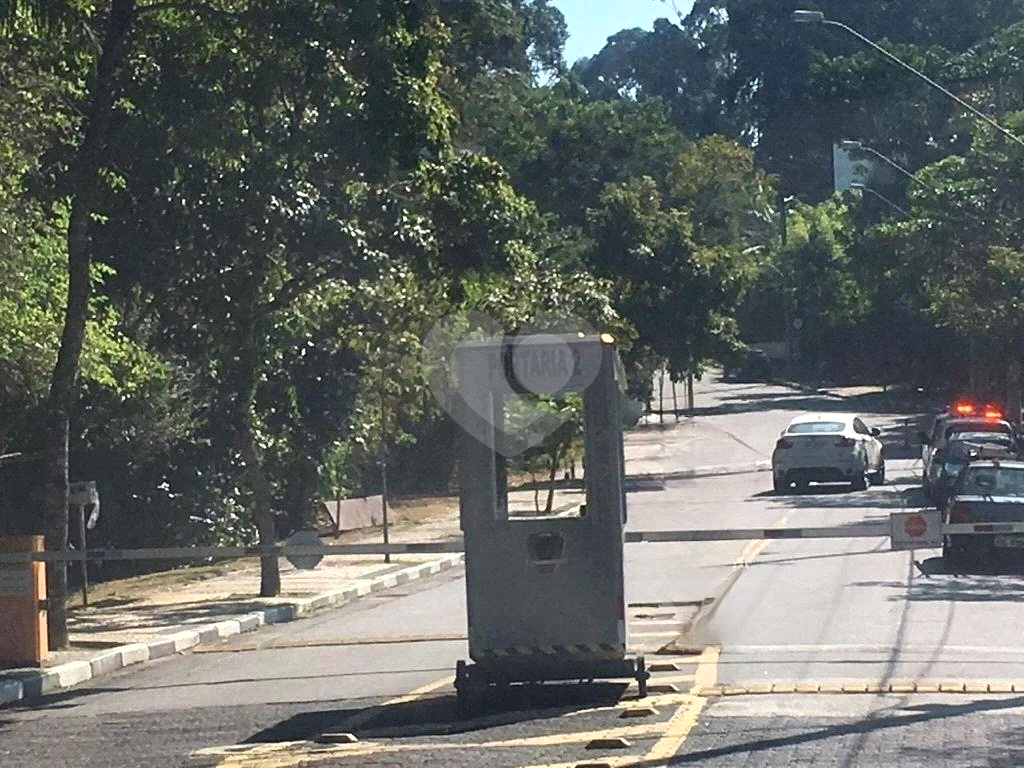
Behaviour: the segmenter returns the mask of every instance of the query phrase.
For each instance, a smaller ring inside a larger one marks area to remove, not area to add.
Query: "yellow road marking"
[[[717,666],[721,650],[716,647],[706,647],[696,661],[696,673],[685,678],[694,682],[690,694],[671,694],[649,697],[643,702],[655,707],[678,703],[678,707],[668,721],[653,727],[661,734],[650,750],[641,757],[601,757],[599,762],[606,763],[612,768],[622,768],[639,765],[650,768],[659,764],[665,764],[676,755],[697,722],[707,700],[699,694],[701,689],[714,686],[717,680]],[[527,768],[573,768],[584,760],[528,766]],[[661,681],[667,679],[658,674],[657,680]],[[614,733],[614,729],[603,733]]]
[[[706,687],[715,685],[717,681],[717,666],[720,654],[720,649],[716,647],[710,646],[704,649],[698,659],[697,665],[697,669],[694,675],[694,685],[691,693],[696,694],[699,689]]]
[[[741,566],[749,565],[754,560],[776,539],[763,539],[749,542],[741,552],[734,565]],[[785,513],[774,523],[773,528],[777,528],[783,526],[789,519],[789,513]]]
[[[454,676],[446,676],[415,689],[409,693],[391,699],[377,706],[369,707],[354,715],[340,725],[337,730],[345,732],[352,732],[387,708],[401,705],[413,702],[446,687],[454,685]]]
[[[235,750],[236,754],[226,754],[222,760],[214,764],[219,768],[228,768],[248,766],[259,766],[259,768],[290,768],[299,764],[307,758],[293,754],[279,754],[291,748],[298,748],[305,754],[311,751],[309,742],[283,742],[267,745],[259,745],[243,751],[237,747],[224,749],[225,754]],[[415,701],[454,683],[454,677],[446,676],[413,690],[409,693],[391,699],[380,705],[368,708],[350,718],[337,728],[338,731],[350,731],[354,730],[377,714],[383,709]],[[381,746],[368,742],[358,742],[350,745],[334,745],[317,751],[335,754],[339,751],[343,751],[347,754],[370,754],[381,750]],[[202,755],[201,749],[196,755]]]
[[[242,748],[236,747],[195,753],[197,758],[205,758],[205,762],[192,762],[196,765],[216,765],[220,768],[242,768],[247,765],[262,768],[294,768],[299,765],[311,765],[343,757],[355,757],[374,754],[434,750],[453,750],[528,747],[546,747],[585,743],[598,739],[647,737],[657,735],[658,739],[647,759],[664,761],[663,754],[670,756],[681,746],[703,708],[705,700],[693,694],[668,694],[648,697],[644,702],[654,706],[679,706],[667,723],[629,725],[598,731],[554,734],[480,743],[390,744],[370,742],[336,745],[312,745],[308,742],[286,742]],[[337,727],[337,731],[353,731],[385,708],[412,702],[453,684],[454,678],[446,676],[355,715]],[[717,676],[718,648],[706,648],[697,659],[696,672],[692,675],[666,676],[658,675],[659,682],[676,679],[694,683],[693,689],[713,685]],[[637,758],[601,759],[614,767],[638,764]],[[634,701],[620,701],[613,709],[636,705]]]
[[[414,701],[447,686],[454,685],[454,676],[446,676],[414,690],[408,693],[385,702],[381,707],[393,706]]]
[[[597,739],[635,738],[653,735],[662,731],[664,724],[643,724],[595,731],[555,734],[487,742],[465,743],[448,743],[384,744],[373,742],[359,742],[350,744],[313,747],[307,742],[285,742],[269,745],[257,745],[246,751],[227,756],[218,764],[219,768],[228,768],[232,766],[258,766],[262,768],[292,768],[300,764],[310,765],[323,761],[335,760],[340,757],[353,757],[371,754],[390,754],[406,752],[481,750],[499,748],[532,747],[547,747],[571,744],[588,743]]]
[[[694,696],[690,703],[680,706],[670,719],[661,736],[651,749],[638,763],[642,762],[646,766],[664,764],[676,755],[692,729],[696,724],[706,703],[706,699]]]

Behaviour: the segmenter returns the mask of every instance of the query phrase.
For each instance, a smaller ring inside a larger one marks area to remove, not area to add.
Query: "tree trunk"
[[[238,447],[245,463],[245,476],[252,498],[259,537],[260,546],[275,546],[277,542],[277,534],[273,517],[271,488],[264,471],[261,453],[257,444],[252,415],[252,402],[239,403],[239,442]],[[261,557],[261,574],[260,597],[275,597],[279,595],[281,585],[278,559],[276,555]]]
[[[545,514],[551,514],[553,508],[553,504],[555,491],[555,485],[557,477],[557,472],[560,465],[560,457],[562,452],[560,447],[556,447],[550,458],[549,483],[548,493],[545,511]]]
[[[67,235],[68,263],[68,293],[60,345],[49,388],[43,453],[45,458],[42,499],[42,521],[47,550],[67,549],[69,519],[67,505],[68,481],[69,417],[76,401],[78,368],[84,339],[91,288],[91,248],[90,221],[97,204],[99,174],[104,162],[115,97],[115,75],[124,55],[126,41],[135,17],[135,0],[113,0],[98,62],[82,142],[75,159],[71,182],[72,197]],[[67,616],[67,563],[47,563],[48,637],[50,650],[64,648],[68,643]]]

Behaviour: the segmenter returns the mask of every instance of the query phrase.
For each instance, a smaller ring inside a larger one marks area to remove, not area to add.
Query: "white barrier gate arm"
[[[626,543],[684,542],[740,540],[783,539],[817,539],[871,537],[887,537],[890,531],[888,523],[864,523],[855,525],[823,527],[734,529],[645,531],[627,531],[625,535]]]
[[[627,544],[743,540],[842,539],[847,538],[889,538],[893,550],[927,549],[941,547],[944,535],[1024,534],[1024,522],[957,524],[942,524],[940,510],[891,512],[890,519],[824,527],[807,527],[626,531],[623,539]],[[166,548],[66,550],[38,552],[0,552],[0,563],[105,561],[124,560],[201,560],[269,556],[335,556],[401,554],[444,554],[465,552],[462,538],[439,541],[399,543],[329,544],[304,546],[281,544],[271,547],[170,547]]]

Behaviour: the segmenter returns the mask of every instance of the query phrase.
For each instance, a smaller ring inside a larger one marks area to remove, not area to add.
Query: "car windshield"
[[[844,431],[846,425],[842,422],[824,421],[818,422],[803,422],[790,425],[787,431],[790,434],[840,433]]]
[[[963,495],[1003,496],[1024,496],[1024,467],[1007,467],[983,466],[970,468],[964,472],[961,478],[958,490]]]

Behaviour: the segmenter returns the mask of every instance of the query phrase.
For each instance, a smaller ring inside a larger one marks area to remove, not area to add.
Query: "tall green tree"
[[[444,32],[428,4],[386,3],[349,8],[298,1],[254,7],[223,21],[207,18],[183,19],[185,35],[147,35],[150,45],[137,62],[137,88],[130,93],[142,119],[135,134],[142,177],[156,180],[148,196],[131,187],[111,202],[135,214],[124,223],[140,221],[155,228],[138,258],[139,270],[133,277],[150,293],[174,296],[173,304],[161,301],[159,310],[174,349],[207,362],[223,412],[230,414],[225,447],[237,453],[262,544],[275,543],[274,485],[265,465],[284,424],[299,415],[276,397],[298,387],[295,376],[303,360],[289,352],[296,347],[320,355],[319,375],[335,364],[344,371],[347,349],[336,329],[346,322],[336,306],[348,285],[374,279],[388,264],[387,250],[419,237],[415,225],[403,225],[403,205],[385,187],[416,167],[421,151],[442,152],[447,139],[449,111],[436,90]],[[281,585],[275,556],[261,560],[261,595],[277,595]],[[188,66],[180,66],[183,39],[192,38]],[[321,425],[345,423],[344,397],[334,417]],[[315,467],[323,458],[306,454]]]
[[[102,185],[102,172],[109,160],[109,142],[118,88],[117,79],[129,46],[134,25],[140,9],[134,0],[113,0],[97,5],[82,6],[63,0],[36,2],[6,0],[0,4],[0,22],[4,36],[34,35],[70,53],[72,58],[83,63],[81,113],[75,144],[62,180],[69,203],[66,233],[68,275],[65,311],[57,357],[50,378],[46,407],[42,416],[46,426],[44,474],[41,516],[48,549],[64,550],[67,543],[68,515],[67,511],[69,419],[76,397],[76,387],[90,304],[92,265],[91,229]],[[67,644],[66,609],[67,579],[65,563],[54,563],[47,566],[49,604],[48,635],[51,647],[60,648]]]

